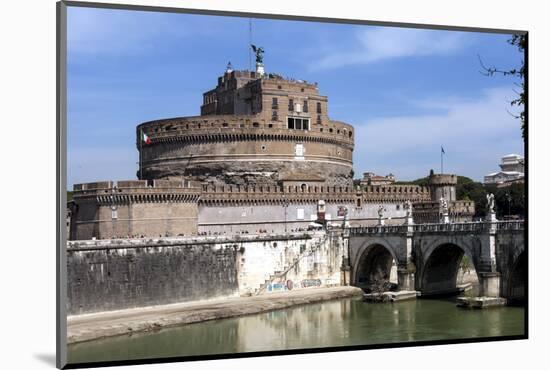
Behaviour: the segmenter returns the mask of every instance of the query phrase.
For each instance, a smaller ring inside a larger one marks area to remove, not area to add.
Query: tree
[[[495,192],[495,206],[497,214],[497,217],[502,218],[509,215],[524,217],[525,213],[525,191],[523,183],[516,183],[502,188],[498,188]]]
[[[525,140],[526,121],[525,120],[525,89],[524,78],[526,74],[525,59],[522,59],[519,68],[514,68],[507,70],[502,70],[495,67],[486,67],[478,55],[479,60],[481,65],[484,70],[483,74],[487,76],[492,76],[496,74],[500,74],[506,76],[510,76],[519,77],[520,82],[515,84],[520,87],[520,91],[516,91],[518,97],[510,102],[511,106],[516,106],[521,109],[519,115],[514,115],[514,117],[520,119],[523,140]],[[524,56],[525,54],[527,43],[527,34],[514,34],[511,39],[508,40],[508,43],[517,47],[520,53]]]

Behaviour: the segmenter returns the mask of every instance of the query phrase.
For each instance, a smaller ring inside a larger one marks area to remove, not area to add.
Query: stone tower
[[[456,201],[456,192],[457,176],[452,174],[434,174],[430,176],[428,182],[430,190],[431,196],[432,201],[437,202],[443,197],[449,204],[452,202]]]
[[[234,70],[228,67],[224,74],[218,78],[216,87],[204,93],[200,116],[163,119],[142,123],[136,130],[141,167],[137,174],[144,179],[186,179],[219,185],[238,184],[281,185],[285,182],[299,178],[301,186],[318,185],[321,179],[326,185],[349,186],[352,182],[352,157],[354,145],[354,129],[351,125],[330,119],[328,115],[328,98],[320,94],[316,83],[285,78],[276,74]],[[148,145],[140,145],[141,131],[151,140]]]

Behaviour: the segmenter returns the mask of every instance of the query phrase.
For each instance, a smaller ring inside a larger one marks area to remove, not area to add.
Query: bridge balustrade
[[[438,223],[428,224],[406,225],[383,225],[369,226],[353,227],[349,229],[351,235],[380,234],[395,234],[406,233],[411,230],[409,229],[412,225],[412,231],[416,233],[421,233],[425,232],[429,233],[436,232],[473,232],[475,233],[492,230],[524,230],[524,220],[519,220],[517,221],[478,222],[454,223]]]

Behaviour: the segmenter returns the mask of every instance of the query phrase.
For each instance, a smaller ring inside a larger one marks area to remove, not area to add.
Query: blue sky
[[[319,83],[320,93],[329,97],[329,117],[352,124],[356,128],[354,163],[356,177],[367,170],[383,175],[391,172],[400,180],[410,180],[425,176],[431,168],[440,171],[440,146],[445,148],[445,171],[467,176],[480,181],[484,174],[497,171],[501,155],[512,153],[524,154],[519,123],[509,112],[515,113],[508,103],[515,98],[517,79],[502,76],[486,77],[480,73],[479,54],[486,64],[504,69],[519,66],[521,57],[517,49],[506,42],[510,35],[409,29],[277,20],[253,19],[252,41],[266,50],[264,57],[266,71]],[[132,179],[136,177],[138,154],[135,145],[135,126],[142,122],[155,119],[199,114],[203,92],[214,87],[218,76],[222,74],[229,60],[237,70],[249,67],[248,38],[249,19],[243,18],[81,8],[68,8],[68,185],[90,181]]]

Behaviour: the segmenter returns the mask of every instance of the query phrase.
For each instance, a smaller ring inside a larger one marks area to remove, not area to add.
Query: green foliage
[[[524,202],[525,196],[524,184],[513,184],[507,187],[498,188],[496,185],[485,185],[479,182],[475,182],[470,179],[465,178],[461,181],[459,176],[456,190],[457,200],[470,200],[475,202],[475,218],[486,216],[486,212],[487,202],[486,195],[492,192],[495,196],[495,210],[497,214],[497,218],[502,219],[509,215],[524,217],[525,211],[525,206]]]
[[[429,177],[423,177],[425,178],[421,178],[411,181],[396,181],[395,184],[398,185],[415,185],[428,187],[428,183]]]
[[[471,265],[469,257],[465,254],[464,254],[460,262],[460,265],[459,265],[463,272],[471,270],[470,269],[470,265]]]
[[[509,215],[524,217],[525,213],[525,193],[524,184],[516,183],[504,188],[499,188],[495,193],[495,204],[497,215],[497,217],[503,218]]]
[[[474,216],[475,218],[482,217],[486,216],[486,204],[487,206],[486,196],[487,192],[483,184],[479,182],[475,182],[471,179],[463,176],[459,176],[457,180],[456,192],[456,196],[457,200],[472,201],[475,203],[475,209]]]
[[[524,59],[522,59],[519,68],[514,68],[507,70],[501,70],[495,67],[486,67],[480,59],[481,66],[485,70],[484,74],[488,76],[492,76],[496,74],[500,74],[504,76],[511,76],[520,78],[520,82],[515,84],[521,89],[515,93],[517,93],[518,97],[510,102],[510,105],[515,106],[521,109],[520,114],[516,118],[520,119],[521,123],[522,136],[525,141],[525,130],[526,126],[525,117],[525,90],[524,79],[526,72]],[[514,34],[511,39],[507,40],[509,44],[517,47],[519,52],[524,56],[527,44],[527,34]]]
[[[502,219],[509,215],[514,216],[524,217],[525,211],[525,195],[524,184],[513,184],[507,187],[499,188],[495,185],[485,185],[481,183],[464,176],[457,176],[456,195],[456,200],[473,201],[475,204],[474,218],[485,217],[487,212],[487,201],[486,197],[489,192],[495,194],[495,208],[498,219]],[[411,181],[406,181],[396,182],[396,184],[407,185],[411,185],[428,186],[428,176]]]

